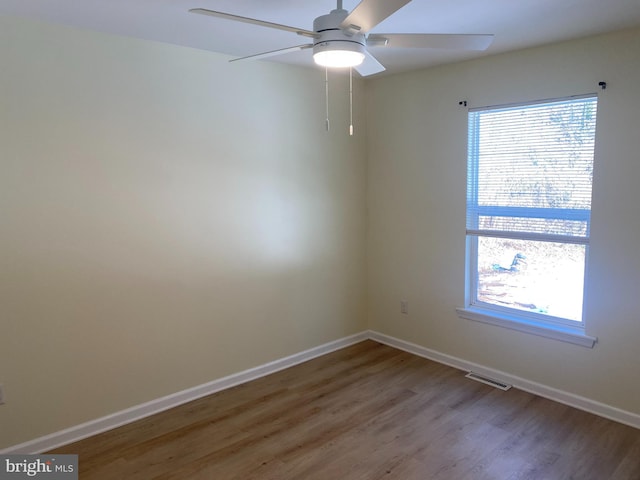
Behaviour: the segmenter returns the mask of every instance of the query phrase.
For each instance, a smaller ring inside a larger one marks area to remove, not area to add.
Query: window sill
[[[586,335],[582,329],[568,326],[543,324],[543,323],[515,316],[472,307],[466,308],[455,308],[459,317],[470,320],[498,326],[544,337],[558,340],[582,346],[589,348],[593,348],[598,338]]]

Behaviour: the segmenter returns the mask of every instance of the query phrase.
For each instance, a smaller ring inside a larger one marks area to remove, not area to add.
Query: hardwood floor
[[[505,392],[465,378],[463,372],[368,340],[351,347],[59,449],[55,453],[79,453],[81,479],[209,479],[222,480],[353,479],[538,480],[640,480],[640,431],[515,389]]]

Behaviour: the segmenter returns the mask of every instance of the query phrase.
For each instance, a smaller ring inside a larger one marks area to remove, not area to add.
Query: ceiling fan
[[[304,29],[202,8],[191,9],[190,12],[287,31],[312,39],[312,42],[235,59],[231,61],[260,59],[306,49],[313,49],[313,57],[316,64],[327,67],[353,67],[362,77],[382,72],[386,68],[367,50],[380,47],[456,49],[467,50],[486,50],[494,39],[492,34],[439,34],[405,33],[386,34],[382,33],[368,33],[374,27],[410,2],[412,0],[362,0],[350,13],[342,8],[342,0],[337,0],[337,8],[329,13],[316,18],[313,23],[313,31]]]

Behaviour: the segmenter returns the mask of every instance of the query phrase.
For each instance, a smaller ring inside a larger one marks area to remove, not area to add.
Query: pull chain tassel
[[[353,70],[350,66],[349,72],[350,74],[349,81],[350,79],[349,88],[349,93],[350,111],[350,115],[349,136],[353,136],[354,132],[353,121],[353,77],[352,72],[353,74]]]
[[[327,133],[330,129],[329,116],[329,90],[328,73],[328,69],[329,68],[325,67],[325,99],[326,115],[325,124]]]

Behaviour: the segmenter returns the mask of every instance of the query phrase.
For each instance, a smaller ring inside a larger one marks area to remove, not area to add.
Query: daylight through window
[[[581,324],[586,260],[588,255],[597,101],[597,96],[583,96],[523,105],[473,109],[469,111],[467,215],[469,306],[507,313],[542,321],[572,325]]]

